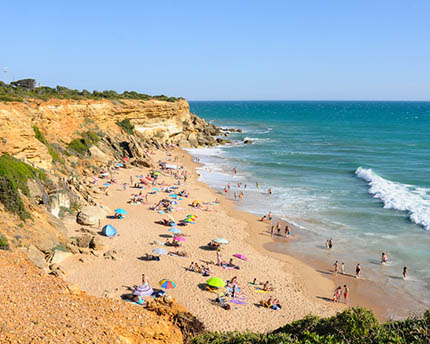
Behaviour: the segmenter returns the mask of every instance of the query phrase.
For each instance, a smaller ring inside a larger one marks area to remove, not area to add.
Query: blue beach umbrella
[[[180,230],[175,227],[171,227],[173,228],[169,229],[169,232],[176,234],[178,234],[182,233]]]
[[[115,213],[122,215],[124,215],[128,213],[123,209],[121,208],[119,208],[113,211],[115,211]]]
[[[112,184],[108,183],[105,183],[102,185],[106,186],[110,186]]]
[[[161,191],[157,188],[153,188],[152,190],[157,192]]]
[[[117,163],[117,167],[123,167],[124,166],[123,163]]]

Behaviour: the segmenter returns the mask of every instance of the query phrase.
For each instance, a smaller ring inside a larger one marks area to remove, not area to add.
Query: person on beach
[[[271,195],[272,195],[272,190],[270,187],[268,190],[268,194]]]
[[[388,255],[384,252],[382,252],[381,259],[381,263],[383,264],[388,262]]]
[[[277,234],[280,235],[281,227],[280,223],[278,222],[276,226]]]
[[[243,201],[242,200],[244,196],[244,193],[242,192],[240,192],[239,197],[239,201]]]
[[[331,249],[333,246],[333,239],[331,238],[327,240],[326,243],[326,248]]]
[[[228,192],[228,188],[229,187],[225,186],[224,191],[227,195]]]
[[[261,217],[259,221],[262,222],[266,220],[267,216],[265,215],[262,217]]]
[[[360,264],[357,264],[356,267],[356,278],[360,278],[360,274],[361,270]]]
[[[238,194],[235,190],[234,195],[234,199],[237,200],[238,196]]]
[[[229,182],[227,185],[228,190],[230,190],[231,186],[231,184]]]
[[[342,288],[343,287],[339,286],[335,289],[333,297],[333,302],[339,302],[342,294]]]
[[[235,166],[233,169],[234,174],[237,174],[237,170]]]
[[[272,224],[271,229],[270,233],[272,237],[274,233],[274,227]]]
[[[260,183],[256,182],[256,187],[258,191],[259,189],[259,184]]]
[[[334,264],[334,275],[336,276],[339,270],[339,265],[337,260]]]
[[[343,262],[341,264],[341,274],[344,275],[345,273],[345,266]]]
[[[217,261],[216,265],[221,266],[222,264],[222,258],[220,250],[218,248],[217,253]]]
[[[349,289],[346,284],[345,286],[344,284],[344,301],[347,306],[349,303]]]
[[[406,280],[408,274],[408,270],[407,266],[404,266],[403,271],[403,279]]]
[[[248,188],[247,187],[247,184],[244,184],[244,189]]]
[[[127,185],[128,184],[124,183],[121,185],[123,186],[123,190],[126,191]]]
[[[272,217],[272,212],[270,211],[267,216],[268,220],[271,221],[272,221],[273,215]]]
[[[290,237],[291,233],[289,225],[287,224],[285,227],[285,235],[287,238]]]
[[[270,286],[269,281],[266,281],[263,286],[262,290],[264,291],[268,291],[270,290]]]

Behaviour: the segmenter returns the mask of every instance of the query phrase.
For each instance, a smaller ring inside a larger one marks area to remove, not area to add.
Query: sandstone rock
[[[185,140],[180,140],[178,144],[180,148],[191,148],[191,145],[189,141]]]
[[[192,133],[188,136],[188,140],[193,147],[197,147],[198,146],[198,142],[197,137],[195,133]]]
[[[117,260],[117,254],[118,254],[116,250],[112,249],[113,250],[110,250],[104,253],[103,255],[105,259]]]
[[[80,248],[89,248],[90,246],[90,242],[92,241],[92,237],[88,234],[83,234],[83,235],[77,238],[77,246]]]
[[[82,292],[79,285],[77,284],[74,284],[67,286],[66,291],[70,294],[80,296]]]
[[[28,259],[37,267],[41,269],[43,269],[47,267],[47,262],[46,262],[44,253],[37,249],[35,246],[32,245],[28,248],[27,253]]]
[[[100,237],[96,236],[94,237],[93,237],[90,243],[89,247],[95,250],[102,250],[106,247],[105,246],[102,239]]]
[[[78,254],[79,252],[79,250],[77,246],[73,245],[68,243],[67,245],[66,243],[66,247],[70,253],[71,252],[73,254]]]
[[[48,223],[52,225],[56,230],[62,234],[62,235],[67,236],[68,232],[68,231],[63,222],[56,217],[49,213],[48,212],[47,217]]]
[[[96,161],[107,164],[109,162],[110,158],[96,146],[92,146],[89,148],[89,152],[92,158]]]
[[[101,220],[105,218],[106,214],[105,210],[103,208],[95,206],[84,206],[78,214],[77,218],[77,222],[82,225],[95,226],[99,225],[99,220]]]
[[[72,253],[59,250],[54,250],[54,254],[52,259],[51,262],[51,264],[55,265],[56,263],[57,265],[61,263],[66,259],[72,255]]]

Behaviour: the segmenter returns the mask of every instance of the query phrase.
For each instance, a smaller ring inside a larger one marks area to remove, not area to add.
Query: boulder
[[[96,146],[92,146],[89,148],[89,152],[92,158],[97,161],[102,163],[106,163],[107,164],[109,162],[110,158]]]
[[[59,250],[54,250],[54,254],[52,260],[51,259],[51,264],[60,264],[66,259],[72,255],[72,253]]]
[[[195,133],[191,133],[188,137],[188,140],[193,147],[197,147],[198,145],[198,141],[197,137]]]
[[[32,245],[28,248],[27,253],[28,259],[37,267],[41,269],[45,269],[48,265],[45,259],[45,254],[35,247],[35,246]]]
[[[96,236],[91,239],[91,241],[89,247],[95,250],[102,250],[106,247],[105,246],[102,239],[99,237]]]
[[[101,220],[105,218],[106,214],[105,210],[103,208],[95,206],[84,206],[78,214],[77,217],[77,222],[82,225],[92,226],[96,226],[99,224],[99,220]]]
[[[180,140],[178,144],[180,148],[191,148],[191,145],[189,141],[187,140]]]
[[[252,144],[253,142],[253,140],[247,139],[242,142],[245,144]]]
[[[90,242],[92,241],[92,237],[88,234],[83,234],[83,235],[77,238],[77,246],[81,248],[89,248],[90,246]]]
[[[66,227],[63,222],[53,215],[49,213],[47,213],[47,217],[48,223],[52,225],[58,232],[67,237],[68,231]]]

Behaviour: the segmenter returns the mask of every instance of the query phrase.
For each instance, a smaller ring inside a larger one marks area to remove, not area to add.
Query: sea
[[[290,101],[191,101],[190,110],[207,121],[223,128],[242,130],[228,135],[230,145],[188,150],[203,165],[199,170],[201,180],[221,192],[228,183],[232,186],[228,197],[233,198],[233,192],[244,192],[243,201],[237,202],[240,209],[262,216],[270,212],[292,224],[294,239],[284,243],[278,240],[278,249],[298,258],[320,260],[330,268],[335,260],[345,263],[346,272],[354,274],[357,262],[361,264],[362,278],[375,282],[381,289],[381,295],[395,291],[403,296],[404,307],[387,307],[386,311],[393,318],[403,317],[430,306],[430,102]],[[330,255],[326,254],[325,241],[333,237],[334,246]],[[382,252],[388,253],[388,264],[380,264]],[[408,266],[409,274],[405,282],[402,277],[403,266]],[[244,144],[247,139],[252,144]],[[272,194],[267,194],[270,187]]]

